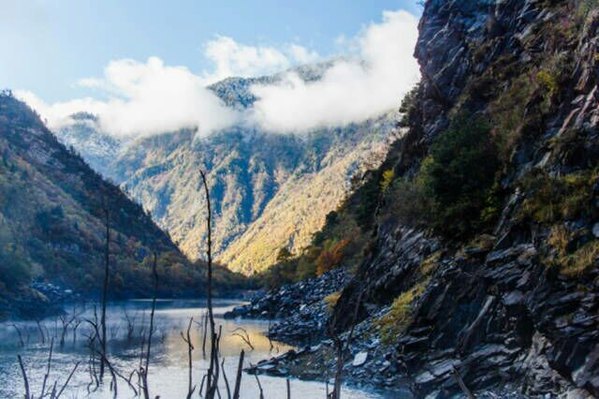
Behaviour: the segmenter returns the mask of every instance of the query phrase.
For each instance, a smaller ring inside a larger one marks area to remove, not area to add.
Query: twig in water
[[[207,302],[208,320],[210,329],[211,347],[210,366],[207,374],[206,385],[206,399],[214,399],[215,395],[218,390],[219,364],[218,361],[219,351],[218,347],[220,336],[220,331],[217,337],[214,318],[212,299],[212,276],[213,272],[212,257],[212,222],[210,194],[205,173],[200,169],[200,174],[205,194],[207,209],[207,249],[206,253],[207,257]]]
[[[203,324],[202,337],[203,335],[202,344],[202,354],[205,359],[206,356],[206,340],[207,336],[208,320],[208,315],[209,314],[205,313],[203,319]]]
[[[106,310],[109,279],[110,265],[110,210],[108,204],[108,199],[106,195],[103,196],[103,208],[105,219],[105,248],[104,259],[105,263],[104,272],[104,277],[101,300],[102,305],[100,326],[101,328],[100,345],[102,352],[102,359],[100,365],[100,381],[104,380],[103,379],[105,368],[104,359],[107,359],[107,351],[106,347],[107,343],[106,324]]]
[[[20,355],[17,355],[18,359],[21,370],[21,372],[23,377],[25,390],[25,399],[29,399],[33,397],[31,396],[30,392],[29,383],[25,368],[22,359]]]
[[[46,391],[45,391],[48,378],[50,373],[51,365],[53,350],[54,339],[52,338],[50,346],[49,354],[47,364],[47,370],[45,375],[44,376],[41,393],[40,397],[44,397],[46,395]]]
[[[253,351],[255,349],[250,340],[250,338],[248,332],[244,329],[245,328],[239,327],[232,331],[232,335],[240,337]]]
[[[343,368],[345,360],[345,352],[349,349],[355,328],[358,313],[364,291],[362,289],[357,299],[353,316],[352,325],[344,347],[344,345],[340,337],[334,333],[334,319],[330,326],[330,333],[335,344],[337,352],[336,370],[333,390],[328,397],[334,399],[341,399],[341,386],[343,374]]]
[[[231,393],[229,384],[224,364],[225,362],[225,358],[223,358],[221,362],[221,367],[225,384],[228,399],[231,399]]]
[[[237,372],[234,391],[232,399],[239,399],[240,390],[240,386],[242,375],[245,352],[242,350],[240,354]]]
[[[193,368],[192,361],[192,354],[194,347],[192,343],[190,334],[191,328],[193,321],[193,317],[191,317],[188,326],[185,337],[181,331],[181,336],[184,341],[188,347],[188,390],[187,399],[191,399],[196,387],[192,386],[193,376],[192,372]]]
[[[12,326],[16,331],[18,335],[19,339],[20,346],[23,347],[25,346],[22,335],[21,331],[17,325],[13,323]]]
[[[260,393],[259,397],[260,399],[264,399],[264,396],[263,389],[258,376],[258,372],[255,372],[254,375],[255,378],[259,388]],[[251,367],[256,367],[252,365],[251,365]]]
[[[146,349],[145,363],[144,367],[140,369],[140,371],[142,382],[142,390],[144,395],[144,399],[150,399],[148,381],[148,373],[150,361],[151,351],[152,338],[154,327],[154,318],[155,312],[158,287],[157,260],[157,255],[154,251],[153,262],[153,268],[152,268],[154,280],[154,289],[151,312],[150,317],[150,323],[148,335],[147,350]]]
[[[57,399],[60,397],[68,385],[73,376],[77,369],[80,363],[81,362],[77,362],[67,378],[65,382],[60,390],[56,395],[54,398]]]

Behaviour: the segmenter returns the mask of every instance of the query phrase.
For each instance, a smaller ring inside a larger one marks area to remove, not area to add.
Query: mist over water
[[[39,395],[46,370],[51,340],[54,336],[54,348],[48,384],[52,386],[56,380],[57,390],[61,388],[76,363],[81,362],[61,398],[113,398],[113,393],[110,389],[110,374],[105,375],[105,383],[97,388],[90,373],[90,350],[87,343],[92,330],[87,320],[94,320],[94,305],[87,304],[73,307],[63,318],[51,318],[39,322],[6,322],[0,323],[0,398],[22,398],[25,392],[17,355],[21,355],[28,375],[32,394]],[[205,310],[203,301],[162,300],[157,302],[148,381],[151,397],[159,396],[163,399],[183,398],[187,395],[188,379],[188,347],[182,338],[192,316],[191,338],[193,346],[193,370],[194,382],[198,387],[209,365],[209,357],[202,357],[202,316]],[[226,320],[221,317],[228,310],[240,303],[226,300],[216,300],[215,305],[216,326],[222,326],[221,355],[225,362],[225,369],[230,385],[234,383],[239,354],[242,349],[246,351],[245,367],[262,359],[284,353],[293,347],[277,342],[270,342],[264,334],[268,330],[269,321],[239,320]],[[108,340],[110,360],[116,370],[126,377],[139,368],[142,343],[141,336],[148,336],[150,301],[138,300],[110,304],[107,310]],[[326,387],[323,383],[291,380],[292,398],[326,398]],[[286,382],[284,378],[259,376],[266,399],[286,398]],[[244,373],[241,384],[242,398],[259,398],[259,391],[255,377]],[[345,388],[343,394],[346,399],[369,398],[383,398],[381,395]],[[135,394],[125,381],[117,379],[118,398],[134,398]],[[254,349],[250,348],[242,339],[233,333],[245,330]],[[64,344],[60,343],[63,330],[63,321],[67,324],[74,314],[78,317],[66,329]],[[226,398],[226,388],[221,377],[221,395]],[[132,382],[135,386],[138,378],[132,377]],[[205,350],[209,355],[209,341]]]

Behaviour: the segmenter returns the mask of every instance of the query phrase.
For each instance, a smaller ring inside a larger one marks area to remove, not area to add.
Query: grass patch
[[[571,235],[565,227],[561,225],[556,225],[551,228],[550,233],[548,237],[548,243],[551,247],[555,248],[560,256],[564,255],[566,252],[568,244],[571,239]]]
[[[437,268],[439,260],[441,259],[442,251],[439,250],[433,253],[421,262],[420,266],[418,270],[421,276],[426,277],[431,276]]]
[[[383,343],[388,345],[393,343],[397,336],[404,332],[413,320],[413,305],[415,301],[424,291],[428,283],[428,279],[417,284],[409,290],[398,296],[393,302],[388,312],[382,317],[375,321],[375,325],[380,329],[380,335]]]
[[[595,265],[599,258],[599,240],[594,240],[587,243],[571,254],[561,258],[560,267],[560,272],[565,275],[571,277],[578,277],[584,274],[588,270]]]
[[[573,220],[583,217],[590,217],[592,214],[593,186],[599,177],[599,170],[593,170],[581,171],[561,176],[551,176],[543,171],[537,170],[521,181],[522,190],[527,194],[518,213],[518,219],[530,219],[538,223],[555,223],[561,220]]]
[[[341,291],[337,291],[327,296],[323,299],[326,304],[329,311],[332,311],[336,305],[341,295]]]
[[[599,258],[599,240],[595,239],[586,242],[580,239],[589,234],[588,230],[580,230],[572,232],[562,225],[553,225],[548,236],[547,242],[551,248],[555,250],[554,254],[547,257],[546,262],[548,266],[557,268],[561,274],[571,277],[579,277],[592,267]],[[580,241],[584,242],[583,244],[576,244]]]

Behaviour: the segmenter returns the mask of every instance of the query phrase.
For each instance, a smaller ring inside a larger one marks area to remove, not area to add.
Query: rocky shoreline
[[[0,296],[0,320],[39,320],[49,316],[60,315],[64,313],[64,305],[71,302],[76,302],[83,299],[80,294],[67,287],[52,283],[40,280],[35,280],[27,287],[22,287],[15,293],[13,293],[10,299],[5,299]]]
[[[277,290],[255,297],[249,304],[237,307],[223,316],[228,319],[243,318],[269,319],[275,321],[269,329],[268,335],[271,339],[298,346],[314,345],[326,337],[327,321],[330,313],[329,309],[330,305],[325,302],[325,298],[340,292],[346,286],[350,279],[349,273],[344,269],[340,268],[324,274],[322,276],[293,284],[286,285]]]
[[[250,374],[261,374],[278,377],[285,377],[333,383],[336,363],[336,348],[333,340],[327,333],[327,324],[331,315],[331,311],[325,302],[328,295],[342,289],[349,279],[349,272],[343,269],[337,269],[322,276],[299,283],[284,286],[278,290],[255,297],[249,304],[238,307],[224,316],[228,318],[243,318],[276,319],[268,331],[268,336],[274,340],[297,346],[297,350],[291,350],[278,356],[263,360],[245,370]],[[383,342],[377,320],[389,311],[389,307],[383,307],[355,326],[350,343],[344,357],[343,378],[344,384],[354,387],[396,395],[402,398],[418,397],[419,387],[414,386],[412,378],[407,378],[408,368],[396,351],[395,346]],[[527,397],[518,393],[515,387],[507,386],[500,390],[485,390],[477,392],[477,397],[486,398],[506,398],[515,399]],[[439,377],[443,375],[451,376],[453,372],[452,362],[441,360],[430,370]],[[436,383],[437,379],[422,375],[415,378],[419,384]],[[350,332],[339,334],[339,338],[345,345]],[[443,394],[438,389],[435,394]]]
[[[541,333],[532,334],[530,347],[522,348],[519,343],[522,326],[517,325],[505,331],[493,329],[493,325],[477,322],[493,314],[513,320],[524,311],[522,307],[528,284],[543,278],[522,270],[534,270],[536,255],[534,247],[527,245],[515,245],[504,249],[474,248],[461,254],[449,254],[438,259],[439,266],[432,281],[412,306],[416,317],[403,333],[386,340],[380,322],[393,306],[365,302],[366,314],[355,326],[345,356],[343,380],[349,385],[374,390],[397,390],[399,397],[419,397],[442,398],[460,394],[458,379],[462,377],[478,397],[509,398],[537,397],[542,398],[593,398],[587,391],[567,382],[551,365],[550,357],[572,355],[567,347],[553,347]],[[326,302],[329,295],[342,289],[351,274],[345,270],[339,269],[318,278],[288,286],[256,298],[249,304],[234,310],[227,317],[267,318],[271,316],[278,319],[268,331],[271,339],[289,343],[301,348],[261,362],[246,371],[254,373],[330,382],[335,372],[337,350],[327,327],[335,313]],[[378,264],[386,270],[380,284],[397,282],[413,267],[417,267],[433,248],[438,250],[439,243],[412,229],[393,233],[402,236],[404,240],[389,240],[379,251],[379,258],[391,259],[391,254],[405,260],[390,265]],[[587,331],[582,337],[598,333],[589,330],[595,319],[582,315],[568,323],[562,322],[557,328],[569,335]],[[548,281],[544,291],[554,292],[544,303],[553,308],[571,307],[578,296],[564,295]],[[469,340],[487,338],[470,351],[439,347],[448,334],[462,337],[465,346]],[[505,292],[494,295],[480,295],[480,290],[494,281],[503,281]],[[592,379],[590,365],[579,369],[578,378]],[[472,322],[454,324],[466,310]],[[346,330],[337,336],[345,344],[350,333]],[[435,332],[430,325],[430,319],[443,325]],[[354,276],[343,291],[348,291],[360,276]],[[473,294],[476,299],[476,307],[466,306]],[[597,296],[587,292],[587,300],[592,302]],[[505,315],[496,309],[508,309]],[[462,298],[458,303],[452,297]]]

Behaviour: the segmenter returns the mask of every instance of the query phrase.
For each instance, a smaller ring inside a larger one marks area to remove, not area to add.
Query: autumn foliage
[[[317,267],[316,272],[319,276],[339,266],[343,258],[345,249],[349,243],[349,239],[345,239],[331,244],[329,248],[324,248],[317,259],[316,264]]]

